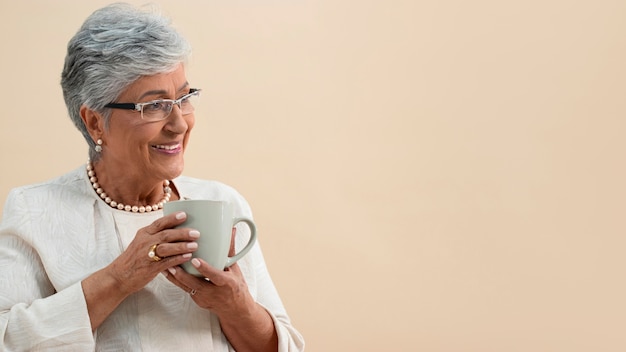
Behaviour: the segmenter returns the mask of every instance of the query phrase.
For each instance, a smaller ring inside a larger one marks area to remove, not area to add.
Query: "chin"
[[[183,171],[184,167],[184,161],[180,160],[166,162],[153,160],[151,164],[152,165],[151,169],[154,170],[150,173],[152,174],[160,179],[164,179],[171,180],[181,175]]]
[[[181,162],[173,167],[173,168],[169,170],[169,178],[170,180],[175,178],[179,176],[183,173],[184,169],[184,163]]]

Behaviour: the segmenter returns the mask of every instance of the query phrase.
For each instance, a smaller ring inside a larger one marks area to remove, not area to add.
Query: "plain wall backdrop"
[[[194,56],[187,75],[192,85],[204,89],[186,160],[186,175],[219,180],[235,187],[251,202],[268,266],[295,325],[304,333],[309,351],[626,351],[626,286],[624,279],[626,236],[626,169],[623,155],[626,148],[626,2],[603,0],[351,1],[265,0],[193,1],[165,0],[156,2],[193,44]],[[10,188],[55,177],[86,163],[87,146],[67,116],[59,83],[67,42],[87,16],[106,1],[0,1],[0,96],[3,100],[0,118],[0,198],[3,205]]]

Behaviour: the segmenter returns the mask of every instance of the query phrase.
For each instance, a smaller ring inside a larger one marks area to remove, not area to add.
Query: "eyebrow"
[[[141,95],[137,100],[140,101],[145,97],[147,96],[154,95],[163,95],[167,94],[167,91],[163,90],[150,90],[152,91],[148,91]],[[179,91],[183,90],[189,86],[189,82],[185,82],[181,87],[176,90]]]

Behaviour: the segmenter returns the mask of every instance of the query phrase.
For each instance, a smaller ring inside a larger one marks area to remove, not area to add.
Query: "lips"
[[[182,144],[180,143],[174,143],[176,144],[160,145],[153,145],[151,146],[152,148],[157,150],[157,151],[169,154],[179,153],[182,149]]]

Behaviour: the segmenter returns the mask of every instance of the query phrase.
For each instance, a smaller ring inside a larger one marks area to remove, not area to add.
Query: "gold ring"
[[[148,253],[148,257],[154,261],[157,262],[163,259],[156,254],[156,250],[159,244],[155,244],[151,246]]]

